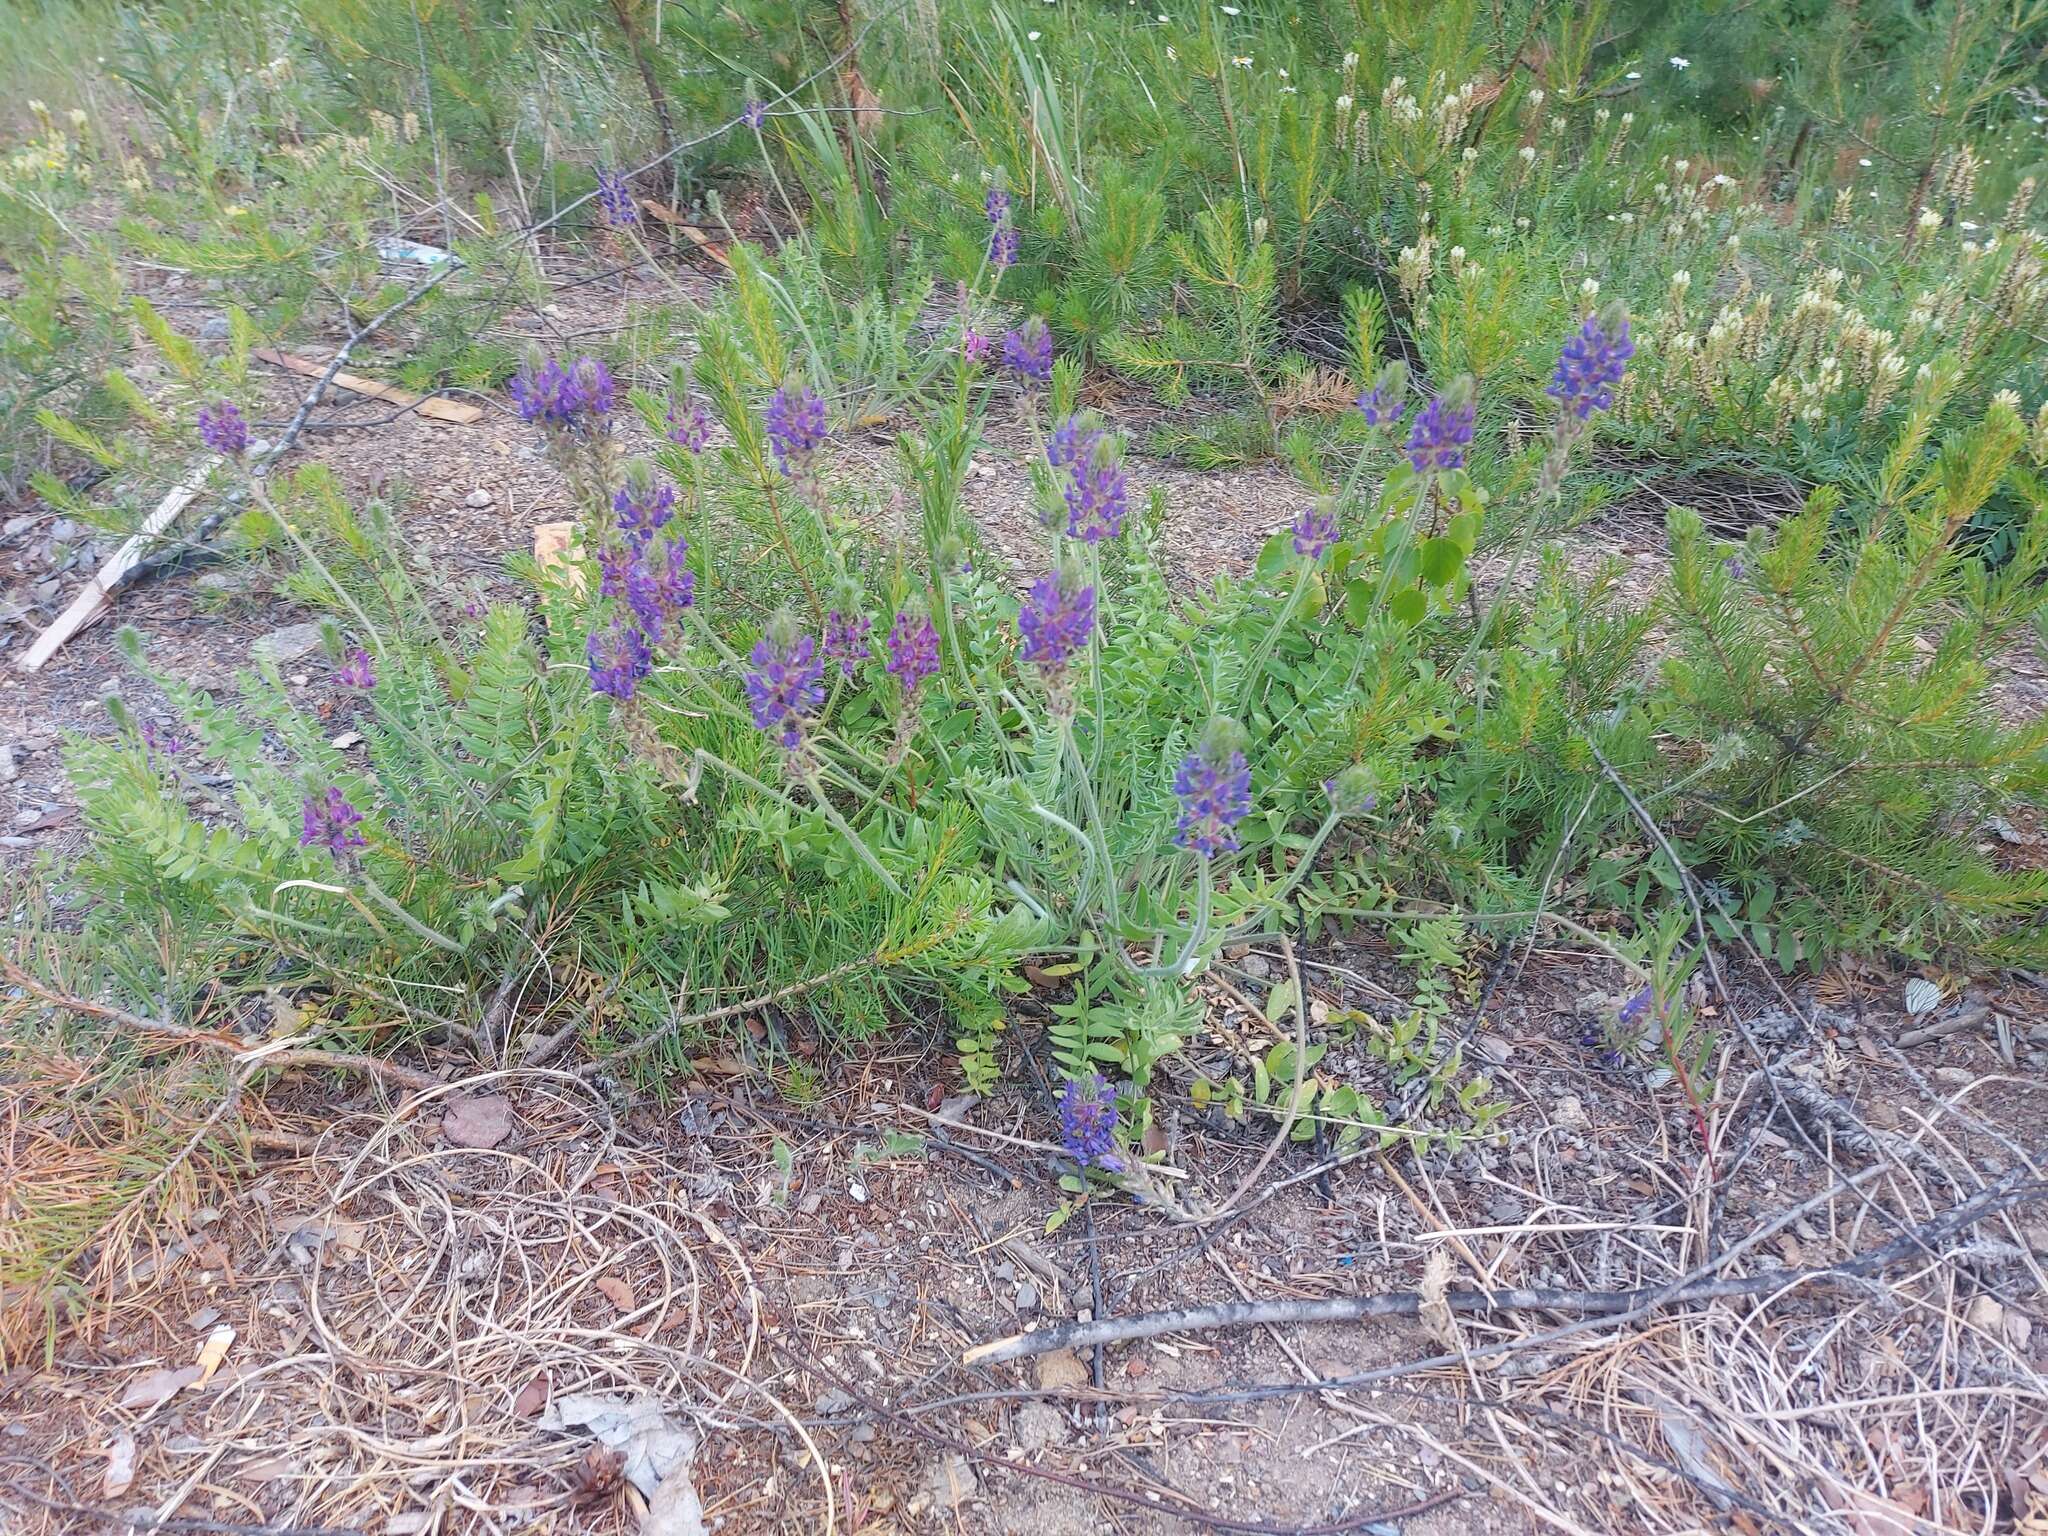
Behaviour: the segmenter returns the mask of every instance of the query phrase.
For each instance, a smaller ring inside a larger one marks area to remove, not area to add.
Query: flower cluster
[[[1117,1151],[1118,1118],[1115,1091],[1102,1075],[1096,1072],[1086,1079],[1070,1079],[1064,1087],[1060,1102],[1061,1139],[1066,1150],[1086,1165],[1092,1165],[1110,1172],[1121,1172],[1125,1164]]]
[[[597,200],[602,221],[607,227],[622,228],[637,224],[639,217],[638,204],[623,173],[601,169],[596,173],[597,185]]]
[[[1002,359],[1004,365],[1028,381],[1042,383],[1050,380],[1053,363],[1053,345],[1051,336],[1042,319],[1034,315],[1028,319],[1023,327],[1006,332],[1003,342]]]
[[[961,350],[966,361],[977,366],[986,362],[994,344],[991,338],[969,326],[962,333]]]
[[[1174,842],[1206,860],[1239,847],[1235,827],[1250,810],[1250,773],[1241,745],[1242,733],[1228,721],[1215,721],[1206,731],[1198,748],[1183,761],[1172,786],[1181,806]]]
[[[197,424],[200,437],[205,446],[226,457],[237,457],[246,452],[249,441],[248,425],[234,403],[224,400],[211,408],[201,407],[198,413]]]
[[[777,468],[794,481],[808,479],[814,469],[816,454],[827,438],[828,424],[824,400],[806,384],[794,380],[780,387],[771,398],[764,418]]]
[[[843,677],[852,677],[856,664],[871,657],[872,651],[868,641],[872,621],[865,614],[857,613],[849,615],[833,608],[826,616],[824,632],[824,651],[826,658],[837,662]]]
[[[1047,575],[1032,586],[1019,612],[1018,625],[1023,640],[1022,659],[1040,667],[1049,683],[1057,679],[1077,651],[1086,645],[1096,625],[1096,594],[1092,585],[1084,585],[1071,565]]]
[[[616,385],[603,362],[587,356],[579,358],[570,368],[532,352],[507,386],[522,420],[572,428],[582,417],[601,425],[616,403]]]
[[[326,846],[332,855],[339,859],[349,847],[367,847],[367,839],[358,828],[364,817],[348,801],[339,787],[330,786],[322,796],[305,795],[302,805],[301,847]]]
[[[703,452],[709,441],[710,425],[708,414],[702,402],[695,399],[686,390],[678,397],[672,397],[665,413],[666,434],[669,440],[694,456]]]
[[[1067,535],[1090,545],[1120,536],[1127,513],[1127,482],[1118,445],[1105,434],[1096,433],[1088,451],[1072,463],[1064,492],[1068,514]]]
[[[373,659],[365,649],[357,647],[351,649],[341,666],[337,667],[332,674],[333,680],[338,686],[367,691],[375,688],[377,680]]]
[[[1587,318],[1578,333],[1564,344],[1547,394],[1558,402],[1562,411],[1582,423],[1594,412],[1612,408],[1614,388],[1621,382],[1627,362],[1635,352],[1626,309],[1617,304]]]
[[[1356,407],[1369,427],[1392,426],[1404,413],[1407,384],[1407,372],[1404,364],[1397,359],[1387,364],[1373,384],[1356,399]]]
[[[992,227],[988,249],[988,262],[999,272],[1016,263],[1020,250],[1020,235],[1010,222],[1011,200],[1008,193],[998,185],[987,192],[984,205],[987,218]]]
[[[1416,418],[1404,448],[1416,473],[1461,468],[1465,461],[1465,451],[1473,439],[1477,409],[1469,379],[1460,378],[1429,404]]]
[[[926,678],[936,673],[939,666],[939,642],[937,632],[929,616],[902,611],[896,615],[887,639],[888,659],[886,670],[899,679],[907,695],[915,692]]]
[[[636,461],[628,470],[625,483],[614,493],[612,508],[619,530],[636,551],[643,548],[672,518],[676,492],[669,484],[656,480],[644,462]]]
[[[140,725],[140,734],[145,747],[151,752],[168,756],[180,754],[185,748],[186,742],[174,729],[158,725],[155,720],[145,719]]]
[[[745,684],[754,723],[793,756],[802,749],[805,723],[822,702],[824,662],[811,635],[797,633],[786,616],[779,616],[751,651],[752,668],[746,673]]]
[[[592,689],[622,701],[631,700],[638,685],[652,670],[652,652],[646,636],[639,628],[614,622],[608,629],[591,632],[586,645],[587,663]]]
[[[1330,497],[1318,499],[1296,517],[1291,525],[1293,551],[1311,561],[1317,561],[1339,538],[1339,525],[1334,503]]]
[[[764,126],[767,114],[767,102],[756,99],[748,101],[744,106],[741,120],[748,128],[757,132]]]

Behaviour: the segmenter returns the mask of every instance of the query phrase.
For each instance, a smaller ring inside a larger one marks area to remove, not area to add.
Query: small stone
[[[1035,1372],[1038,1388],[1048,1391],[1061,1391],[1081,1387],[1090,1380],[1088,1368],[1073,1350],[1059,1350],[1040,1357]]]
[[[209,316],[202,324],[200,330],[200,339],[206,341],[227,341],[231,334],[230,322],[225,316]]]
[[[1047,1403],[1031,1403],[1017,1414],[1014,1439],[1025,1452],[1038,1452],[1050,1446],[1063,1444],[1068,1436],[1066,1419],[1055,1406]]]
[[[1520,1200],[1507,1196],[1501,1196],[1491,1201],[1487,1208],[1487,1215],[1490,1221],[1497,1224],[1519,1223],[1524,1217],[1526,1209]]]
[[[849,1393],[837,1388],[828,1388],[817,1396],[813,1405],[816,1412],[822,1416],[830,1417],[847,1411],[854,1407],[856,1401]]]
[[[496,499],[492,492],[478,487],[470,492],[465,501],[466,506],[473,509],[485,509],[494,505]]]
[[[978,1477],[971,1462],[963,1455],[952,1453],[933,1465],[928,1471],[913,1502],[923,1501],[923,1508],[938,1507],[955,1511],[979,1492]]]
[[[1497,1065],[1504,1063],[1513,1055],[1513,1045],[1501,1037],[1482,1031],[1474,1035],[1472,1043],[1476,1051],[1487,1060]]]
[[[321,643],[321,626],[316,623],[307,622],[280,627],[259,637],[250,645],[251,658],[259,663],[266,662],[281,666],[313,652]]]
[[[1582,1132],[1590,1129],[1590,1120],[1582,1101],[1577,1095],[1565,1095],[1558,1100],[1553,1109],[1551,1119],[1558,1128],[1570,1132]]]
[[[1017,1283],[1015,1295],[1017,1311],[1021,1314],[1035,1313],[1042,1303],[1039,1288],[1027,1281]]]
[[[1935,1084],[1948,1088],[1966,1088],[1972,1086],[1977,1080],[1978,1074],[1967,1068],[1955,1066],[1945,1066],[1934,1069],[1930,1076]]]

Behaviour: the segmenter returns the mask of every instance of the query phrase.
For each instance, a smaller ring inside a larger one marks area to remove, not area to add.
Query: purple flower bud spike
[[[331,786],[320,796],[309,795],[303,798],[300,847],[326,846],[332,855],[338,858],[349,848],[367,847],[367,839],[358,828],[364,817],[348,801],[339,787]]]
[[[1117,1151],[1118,1118],[1114,1088],[1097,1072],[1084,1079],[1070,1079],[1063,1090],[1060,1102],[1061,1137],[1064,1148],[1083,1163],[1111,1172],[1122,1172],[1125,1163]]]
[[[249,440],[248,426],[235,404],[223,399],[212,407],[200,407],[197,420],[200,438],[207,447],[227,457],[238,457],[247,451]]]

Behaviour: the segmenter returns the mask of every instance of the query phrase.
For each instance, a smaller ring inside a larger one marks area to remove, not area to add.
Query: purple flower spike
[[[1070,1079],[1063,1090],[1060,1102],[1061,1137],[1064,1148],[1083,1163],[1112,1172],[1122,1172],[1125,1163],[1117,1151],[1118,1118],[1114,1088],[1097,1072],[1086,1079]]]
[[[658,483],[645,475],[629,477],[628,482],[614,494],[613,508],[620,530],[636,548],[643,547],[670,520],[675,500],[674,488],[664,483]]]
[[[936,673],[939,667],[939,639],[931,619],[922,613],[914,615],[906,611],[896,615],[887,639],[888,659],[887,670],[899,679],[906,693],[914,693],[926,678]]]
[[[1022,659],[1040,667],[1050,680],[1062,672],[1076,651],[1085,645],[1093,631],[1096,618],[1096,594],[1092,585],[1081,585],[1073,571],[1065,570],[1046,575],[1031,588],[1018,616],[1019,629],[1023,640]]]
[[[864,614],[847,615],[835,609],[827,613],[824,634],[824,652],[827,659],[837,661],[843,678],[851,678],[857,663],[870,658],[873,654],[867,638],[871,628],[871,620]]]
[[[1077,415],[1066,418],[1055,430],[1047,444],[1046,455],[1048,464],[1055,469],[1068,467],[1080,463],[1089,457],[1104,433],[1092,424],[1092,416]]]
[[[1558,402],[1562,411],[1583,423],[1593,412],[1612,408],[1614,389],[1622,380],[1627,362],[1635,354],[1626,312],[1618,307],[1588,317],[1579,331],[1564,344],[1547,394]]]
[[[1454,387],[1431,401],[1414,422],[1404,448],[1416,473],[1461,468],[1465,461],[1465,450],[1473,440],[1476,408],[1471,395]]]
[[[608,227],[621,228],[636,224],[639,219],[639,206],[623,173],[601,169],[596,172],[597,186],[597,199],[602,220]]]
[[[1206,731],[1201,746],[1184,760],[1172,785],[1181,807],[1174,842],[1207,860],[1240,847],[1234,828],[1252,808],[1249,793],[1250,775],[1244,753],[1236,746],[1240,734],[1226,722],[1217,722]]]
[[[646,636],[637,628],[614,622],[607,630],[592,632],[587,641],[586,654],[592,690],[622,701],[632,700],[638,684],[652,671],[652,652]]]
[[[744,106],[741,120],[748,128],[757,132],[764,126],[767,114],[767,103],[761,100],[750,100]]]
[[[1357,397],[1356,406],[1369,426],[1391,425],[1399,419],[1405,408],[1405,402],[1399,398],[1391,398],[1376,384]]]
[[[373,658],[364,648],[357,647],[350,650],[342,665],[333,671],[333,680],[338,686],[366,691],[374,689],[377,681]]]
[[[1032,316],[1022,329],[1014,329],[1006,333],[1003,341],[1002,360],[1003,364],[1027,380],[1041,383],[1050,380],[1053,363],[1053,345],[1051,336],[1040,317]]]
[[[144,720],[140,727],[141,740],[150,752],[170,756],[180,754],[186,746],[185,740],[169,727],[161,727],[153,720]]]
[[[821,680],[825,664],[811,635],[787,633],[787,625],[777,624],[755,646],[751,654],[752,667],[745,680],[750,706],[756,726],[773,737],[786,752],[795,755],[803,746],[805,721],[823,701],[824,691]]]
[[[616,396],[615,382],[603,362],[587,356],[578,359],[573,372],[574,393],[578,409],[598,418],[607,417],[614,408]]]
[[[1339,524],[1334,508],[1324,499],[1319,499],[1295,517],[1291,527],[1293,551],[1311,561],[1317,561],[1339,538]]]
[[[1127,513],[1127,481],[1119,452],[1111,440],[1099,434],[1086,457],[1073,465],[1064,493],[1068,512],[1067,535],[1091,545],[1120,536]]]
[[[661,546],[661,558],[657,567],[650,555],[642,561],[652,570],[652,588],[655,602],[665,616],[678,616],[694,604],[694,574],[686,562],[688,546],[687,541],[677,538]]]
[[[200,407],[197,422],[200,439],[209,449],[228,457],[237,457],[246,452],[249,440],[248,426],[235,404],[224,399],[211,408]]]
[[[970,327],[963,332],[961,351],[968,362],[977,366],[986,362],[993,347],[992,339]]]
[[[1622,1004],[1616,1013],[1617,1021],[1621,1026],[1633,1028],[1644,1022],[1649,1015],[1653,1000],[1652,987],[1645,985]]]
[[[322,844],[338,859],[349,847],[367,847],[367,839],[358,828],[363,815],[350,804],[339,787],[330,786],[322,796],[305,796],[302,803],[302,832],[299,845],[305,849]]]
[[[1021,244],[1019,232],[1014,228],[1007,225],[999,225],[991,233],[988,249],[988,263],[999,272],[1016,264],[1020,254]]]
[[[1000,225],[1007,220],[1011,207],[1011,199],[1006,191],[998,187],[991,187],[985,196],[985,211],[988,221],[992,224]]]
[[[694,456],[703,452],[709,441],[710,427],[708,415],[702,403],[686,397],[680,400],[672,400],[665,415],[668,439]]]
[[[765,419],[777,468],[792,479],[801,478],[808,472],[819,449],[827,439],[828,425],[824,402],[807,384],[789,383],[777,390],[770,400]]]
[[[568,424],[578,410],[575,387],[567,372],[554,360],[533,359],[509,380],[509,391],[522,420],[531,423],[538,421],[556,424]]]

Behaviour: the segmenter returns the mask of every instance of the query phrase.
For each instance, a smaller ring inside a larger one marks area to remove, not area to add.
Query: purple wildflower
[[[228,457],[236,457],[246,452],[249,440],[248,425],[233,402],[222,400],[211,408],[201,407],[196,418],[201,441],[214,451]]]
[[[1339,538],[1339,526],[1335,508],[1328,498],[1320,498],[1297,515],[1291,526],[1293,552],[1312,561],[1318,560]]]
[[[694,574],[687,564],[687,540],[676,538],[660,546],[661,559],[658,567],[654,566],[651,554],[643,557],[643,562],[652,572],[652,590],[655,601],[664,615],[677,616],[694,604]]]
[[[991,232],[987,256],[989,264],[999,272],[1017,263],[1020,254],[1021,238],[1017,229],[1007,225],[999,225]]]
[[[330,786],[322,796],[305,795],[302,804],[302,831],[299,844],[303,849],[324,844],[335,857],[340,858],[348,847],[367,847],[367,838],[357,829],[364,817],[348,801],[339,787]]]
[[[847,615],[835,608],[826,615],[823,647],[826,658],[837,661],[843,677],[851,678],[857,662],[871,658],[873,654],[867,639],[872,622],[866,614]]]
[[[333,681],[339,686],[367,691],[375,688],[377,680],[373,659],[365,649],[357,647],[350,650],[343,664],[333,671]]]
[[[744,106],[741,121],[750,129],[758,132],[764,126],[767,113],[767,103],[757,99],[748,101]]]
[[[1427,405],[1414,422],[1404,448],[1416,473],[1461,468],[1465,461],[1465,450],[1473,440],[1476,410],[1469,385],[1460,380]]]
[[[993,344],[991,338],[969,327],[963,333],[961,348],[964,357],[969,363],[977,365],[985,363],[991,351]]]
[[[626,482],[614,495],[613,509],[620,530],[635,547],[644,547],[659,530],[669,522],[675,501],[675,490],[668,484],[655,481],[644,465],[635,464],[636,473],[629,471]]]
[[[652,652],[647,638],[638,628],[615,622],[605,630],[592,632],[587,639],[586,654],[592,690],[622,701],[632,700],[638,684],[652,671]]]
[[[153,720],[146,719],[141,723],[140,730],[141,739],[149,751],[169,756],[181,753],[186,745],[185,740],[169,727],[161,727]]]
[[[573,382],[578,409],[596,417],[607,417],[615,406],[616,385],[606,366],[599,360],[585,356],[578,359],[573,372]]]
[[[1617,1022],[1624,1027],[1632,1028],[1644,1022],[1648,1017],[1653,1001],[1652,986],[1646,985],[1621,1004],[1616,1014]]]
[[[511,378],[508,388],[522,421],[566,424],[574,418],[578,405],[574,383],[567,372],[553,359],[542,360],[535,357]]]
[[[811,635],[796,633],[786,621],[779,621],[756,644],[751,654],[752,667],[745,679],[750,707],[757,727],[770,735],[788,752],[794,754],[802,747],[804,721],[822,703],[824,662]]]
[[[1627,362],[1635,353],[1626,311],[1617,305],[1587,318],[1579,331],[1564,344],[1547,394],[1559,403],[1561,410],[1583,423],[1593,412],[1612,408],[1614,387],[1621,382]]]
[[[1096,616],[1096,594],[1092,585],[1081,585],[1076,572],[1064,568],[1040,579],[1031,589],[1020,611],[1018,622],[1023,641],[1022,660],[1036,664],[1051,678],[1060,674],[1077,650],[1086,644],[1094,628]]]
[[[907,693],[916,691],[925,678],[936,673],[939,667],[939,638],[929,615],[904,611],[896,615],[887,639],[889,658],[886,669],[898,678]]]
[[[602,220],[609,227],[620,228],[637,224],[639,217],[638,204],[623,173],[601,169],[596,172],[597,186],[597,199]]]
[[[1047,464],[1056,469],[1078,464],[1087,458],[1103,435],[1092,414],[1069,416],[1055,429],[1046,447]]]
[[[1085,1165],[1092,1165],[1110,1172],[1121,1172],[1125,1164],[1117,1151],[1118,1116],[1114,1089],[1099,1072],[1084,1079],[1068,1079],[1060,1100],[1061,1137],[1064,1148]]]
[[[1073,463],[1064,493],[1068,514],[1067,535],[1091,545],[1120,536],[1127,511],[1127,480],[1116,444],[1106,436],[1098,435],[1086,457]]]
[[[1723,570],[1730,579],[1739,582],[1746,578],[1747,571],[1746,562],[1739,556],[1731,556],[1723,561]]]
[[[672,399],[664,416],[669,440],[693,455],[700,454],[708,444],[710,432],[709,417],[702,403],[685,395],[679,399]]]
[[[1207,859],[1239,848],[1235,827],[1250,810],[1250,772],[1239,744],[1242,735],[1227,721],[1214,722],[1206,731],[1199,747],[1184,760],[1172,785],[1182,807],[1173,841]]]
[[[1053,365],[1053,347],[1051,335],[1041,318],[1032,315],[1023,328],[1008,331],[1003,339],[1002,360],[1004,365],[1029,381],[1044,382],[1050,379]]]
[[[1369,427],[1390,426],[1399,420],[1404,411],[1407,386],[1407,369],[1397,358],[1383,368],[1373,384],[1356,399],[1356,406]]]
[[[808,472],[818,450],[827,437],[828,426],[824,401],[806,384],[791,382],[780,387],[771,398],[765,417],[773,454],[778,468],[792,479],[798,479]]]
[[[1011,200],[1008,193],[1000,187],[990,187],[985,198],[985,212],[989,223],[998,225],[1003,224],[1008,218],[1011,208]]]

